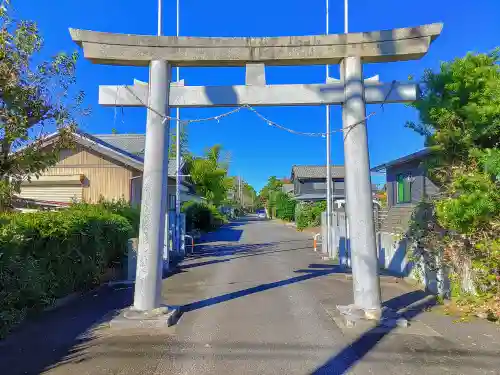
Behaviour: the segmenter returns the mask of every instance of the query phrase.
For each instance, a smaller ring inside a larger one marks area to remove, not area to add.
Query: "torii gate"
[[[100,86],[99,104],[111,106],[143,106],[147,103],[148,110],[137,271],[133,309],[147,316],[160,306],[161,274],[161,254],[164,238],[168,150],[168,126],[164,125],[164,116],[168,115],[170,107],[221,107],[291,105],[315,105],[340,104],[343,108],[343,117],[347,210],[350,227],[355,307],[364,311],[367,318],[380,317],[381,304],[373,213],[366,126],[366,103],[398,103],[415,101],[418,95],[418,85],[393,82],[389,84],[380,83],[375,79],[363,80],[362,63],[389,62],[419,59],[427,53],[430,45],[441,33],[442,24],[438,23],[416,27],[360,33],[302,36],[251,38],[217,38],[128,35],[69,29],[73,40],[83,47],[85,57],[96,64],[150,66],[149,85],[137,84],[130,86]],[[247,66],[247,85],[225,86],[171,86],[171,66],[191,67],[214,66]],[[266,85],[264,65],[324,65],[341,64],[341,77],[340,81],[306,85]]]

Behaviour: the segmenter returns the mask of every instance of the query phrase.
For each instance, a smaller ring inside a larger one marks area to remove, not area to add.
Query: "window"
[[[336,180],[335,179],[334,184],[335,189],[339,189],[344,190],[345,188],[345,184],[343,180]]]
[[[345,184],[343,180],[335,180],[334,183],[334,194],[340,196],[344,196],[345,192]]]
[[[176,195],[172,194],[169,195],[168,209],[171,210],[175,210],[176,208]]]
[[[326,190],[326,182],[317,182],[313,183],[313,188],[316,190]]]
[[[397,203],[410,203],[411,201],[411,184],[412,180],[411,176],[410,176],[403,174],[399,174],[397,177]]]

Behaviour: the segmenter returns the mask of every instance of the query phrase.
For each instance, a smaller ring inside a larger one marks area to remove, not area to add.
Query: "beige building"
[[[141,200],[143,160],[145,141],[145,136],[141,134],[119,134],[91,135],[78,130],[74,135],[75,141],[75,147],[71,149],[65,149],[60,153],[58,162],[43,173],[38,179],[33,178],[31,182],[23,182],[19,197],[37,203],[55,205],[66,205],[74,201],[82,201],[92,203],[98,202],[101,197],[108,200],[123,198],[132,204],[139,204]],[[175,173],[176,169],[175,160],[170,160],[168,168],[168,195],[169,209],[175,209]],[[201,199],[194,192],[193,186],[188,181],[183,181],[181,185],[181,202]],[[59,136],[55,134],[47,138],[47,148]],[[180,174],[187,174],[184,169]]]

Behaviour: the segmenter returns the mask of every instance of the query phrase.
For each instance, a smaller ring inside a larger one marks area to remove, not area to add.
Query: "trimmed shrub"
[[[127,241],[133,230],[129,222],[123,217],[111,213],[101,207],[91,205],[57,212],[46,212],[6,214],[0,216],[0,302],[0,337],[4,336],[10,328],[31,314],[51,305],[56,299],[77,291],[81,291],[99,283],[99,278],[113,262],[121,259],[126,250]]]
[[[326,201],[318,201],[320,202],[309,203],[305,203],[297,204],[296,208],[295,215],[296,224],[298,229],[303,229],[309,227],[318,227],[321,223],[321,215],[326,209]]]
[[[212,218],[212,228],[215,228],[220,226],[228,222],[228,220],[226,216],[213,205],[208,205]]]
[[[309,226],[309,224],[312,220],[312,204],[310,203],[300,203],[296,205],[295,220],[298,229],[300,230],[305,228]]]
[[[206,232],[210,231],[227,222],[226,216],[221,213],[215,206],[204,203],[190,201],[184,203],[182,206],[182,212],[184,212],[186,216],[186,231],[191,232],[195,230]]]
[[[295,217],[295,211],[296,201],[288,195],[283,192],[278,192],[274,198],[275,204],[275,216],[280,219],[288,221],[293,221]]]
[[[102,197],[99,200],[98,204],[78,203],[73,204],[70,208],[72,210],[87,209],[90,207],[98,207],[107,211],[111,213],[119,215],[127,219],[131,226],[133,230],[132,237],[138,237],[140,221],[140,207],[134,207],[129,204],[126,200],[122,198],[117,200],[107,200]]]

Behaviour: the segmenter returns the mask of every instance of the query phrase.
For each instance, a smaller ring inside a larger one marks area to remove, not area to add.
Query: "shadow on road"
[[[392,332],[397,326],[389,328],[380,324],[367,331],[349,345],[340,351],[324,364],[315,370],[311,375],[321,375],[344,374],[348,372],[352,367],[372,350],[381,340]],[[418,290],[401,295],[384,302],[383,305],[396,311],[401,310],[406,310],[401,315],[409,321],[413,319],[422,312],[436,304],[436,298],[425,298],[430,296],[428,293]]]
[[[187,255],[186,259],[200,258],[209,257],[218,257],[231,256],[237,254],[255,253],[261,251],[272,248],[277,243],[273,243],[269,243],[247,244],[234,244],[204,245],[196,248],[195,252]]]
[[[270,283],[261,284],[253,287],[225,294],[194,302],[180,306],[181,313],[184,313],[200,309],[206,307],[225,302],[238,298],[276,288],[292,284],[327,275],[335,273],[344,273],[345,271],[342,267],[336,266],[332,266],[325,269],[318,270],[316,269],[303,269],[295,271],[297,273],[306,273],[302,275]]]
[[[59,363],[62,359],[77,356],[83,346],[92,339],[89,332],[90,329],[110,319],[122,309],[132,304],[133,287],[112,288],[108,287],[101,287],[98,291],[89,293],[64,307],[48,312],[44,312],[36,319],[22,323],[20,327],[4,340],[0,342],[0,374],[4,375],[29,374],[37,375]]]
[[[206,233],[202,236],[202,242],[217,242],[215,241],[224,242],[238,242],[241,238],[243,230],[239,229],[234,229],[233,226],[226,225],[214,232]]]

